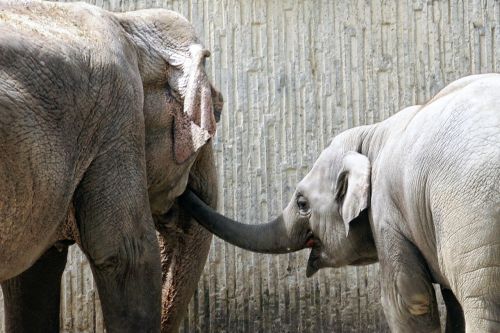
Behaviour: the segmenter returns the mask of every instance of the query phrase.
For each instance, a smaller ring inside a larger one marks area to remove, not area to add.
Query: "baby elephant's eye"
[[[307,200],[304,196],[300,195],[297,199],[297,205],[301,213],[308,213],[310,208]]]

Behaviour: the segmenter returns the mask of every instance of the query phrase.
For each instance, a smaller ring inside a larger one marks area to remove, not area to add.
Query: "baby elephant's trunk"
[[[277,218],[267,223],[250,225],[237,222],[218,213],[208,206],[195,194],[191,190],[187,190],[179,199],[180,204],[186,208],[196,220],[208,230],[222,239],[234,245],[250,251],[262,253],[273,253],[273,254],[294,252],[304,248],[308,237],[307,233],[293,237],[289,236],[284,222],[283,215],[278,216]]]

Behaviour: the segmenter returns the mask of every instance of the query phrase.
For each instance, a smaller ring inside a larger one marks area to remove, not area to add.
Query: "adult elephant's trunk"
[[[211,232],[226,241],[234,245],[254,252],[279,254],[297,251],[306,247],[306,243],[311,234],[306,230],[289,236],[282,214],[274,220],[264,224],[250,225],[237,222],[218,213],[209,207],[190,190],[187,190],[179,199],[180,204],[184,206],[198,222]]]

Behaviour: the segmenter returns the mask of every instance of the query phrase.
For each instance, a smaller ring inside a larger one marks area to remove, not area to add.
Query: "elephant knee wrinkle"
[[[410,297],[408,305],[408,311],[413,315],[418,316],[426,314],[430,312],[430,300],[428,296],[424,294],[415,294]]]
[[[397,291],[403,302],[401,304],[412,316],[420,316],[430,314],[433,294],[431,290],[432,286],[430,282],[421,277],[416,274],[411,277],[405,273],[400,273],[396,279]]]

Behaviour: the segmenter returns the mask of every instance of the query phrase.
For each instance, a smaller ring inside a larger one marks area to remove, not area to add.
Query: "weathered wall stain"
[[[332,136],[349,127],[376,122],[387,117],[405,106],[424,102],[446,84],[467,74],[500,70],[500,2],[491,0],[407,1],[339,1],[209,0],[95,0],[90,2],[112,10],[127,10],[150,7],[166,7],[180,12],[190,19],[212,53],[208,66],[210,75],[225,96],[226,104],[215,142],[220,183],[220,212],[243,221],[264,221],[277,214],[288,201],[297,181],[303,177]],[[251,254],[215,239],[205,270],[181,330],[185,332],[379,332],[387,330],[379,299],[378,266],[324,270],[312,279],[305,279],[306,252],[277,256]],[[103,332],[102,314],[89,267],[80,251],[73,247],[70,252],[71,259],[63,278],[62,326],[63,332]],[[3,330],[3,313],[0,307],[0,323]]]

